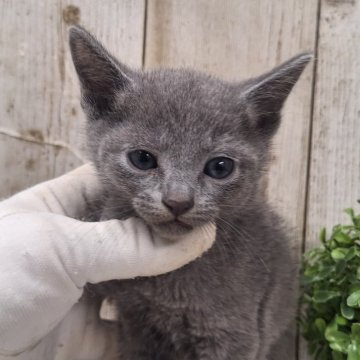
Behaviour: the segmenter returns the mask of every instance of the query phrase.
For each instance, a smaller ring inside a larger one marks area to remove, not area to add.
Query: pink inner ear
[[[131,78],[132,72],[125,66],[121,64],[89,33],[81,27],[76,26],[70,29],[70,46],[73,62],[80,81],[82,93],[82,105],[89,118],[99,118],[106,114],[113,112],[116,107],[115,103],[119,100],[117,95],[134,82]],[[125,75],[124,69],[127,73]]]
[[[242,92],[241,96],[244,100],[252,102],[255,107],[258,108],[264,107],[265,112],[269,111],[274,112],[278,112],[301,75],[307,64],[312,60],[313,56],[310,54],[301,54],[278,66],[269,72],[248,81],[244,91]]]
[[[254,127],[264,133],[271,134],[275,132],[279,124],[280,116],[280,112],[289,94],[301,75],[306,66],[314,57],[310,54],[301,54],[280,65],[269,72],[256,78],[250,80],[245,84],[245,88],[241,94],[241,98],[246,107],[246,111]]]
[[[100,42],[95,39],[92,35],[82,28],[78,27],[74,27],[70,29],[70,47],[74,64],[82,86],[87,91],[98,94],[102,96],[113,96],[116,90],[122,90],[127,84],[131,82],[129,76],[122,71],[121,67],[125,68],[102,46]]]

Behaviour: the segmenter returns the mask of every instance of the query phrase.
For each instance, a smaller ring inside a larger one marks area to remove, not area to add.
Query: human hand
[[[215,226],[210,224],[194,230],[176,242],[169,242],[154,236],[141,220],[132,218],[125,221],[84,222],[76,219],[86,216],[88,202],[98,197],[101,193],[101,188],[94,170],[91,165],[85,165],[61,177],[38,185],[22,192],[0,203],[0,353],[9,354],[20,353],[35,344],[60,322],[80,297],[86,282],[98,282],[114,279],[120,279],[161,274],[176,269],[193,260],[211,247],[215,238]]]

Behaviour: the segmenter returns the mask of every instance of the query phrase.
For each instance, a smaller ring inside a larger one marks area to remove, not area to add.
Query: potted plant
[[[304,254],[302,267],[301,280],[302,294],[300,300],[301,304],[300,325],[303,336],[307,340],[309,352],[317,360],[360,360],[360,215],[354,213],[354,209],[345,209],[346,213],[351,217],[351,225],[335,225],[328,237],[324,228],[320,233],[321,246],[312,249]]]

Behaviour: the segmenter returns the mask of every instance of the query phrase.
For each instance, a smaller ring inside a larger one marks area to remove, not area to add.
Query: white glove
[[[155,237],[140,219],[131,219],[124,221],[113,220],[102,222],[84,222],[74,219],[86,216],[87,201],[96,198],[99,194],[99,184],[93,168],[89,165],[85,165],[59,178],[46,182],[24,191],[0,203],[0,354],[16,354],[24,351],[38,342],[62,320],[81,296],[86,282],[94,283],[114,279],[132,278],[138,276],[156,275],[174,270],[193,260],[211,247],[215,238],[216,226],[208,224],[204,227],[196,229],[179,241],[171,242]]]

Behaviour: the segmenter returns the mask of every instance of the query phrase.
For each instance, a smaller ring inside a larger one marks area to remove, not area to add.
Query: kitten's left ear
[[[250,80],[246,83],[241,96],[246,108],[253,127],[259,132],[265,135],[272,135],[278,127],[280,120],[280,112],[286,99],[306,66],[313,58],[312,54],[306,53],[294,57],[267,73],[259,77]]]
[[[87,113],[91,113],[95,118],[100,117],[106,113],[112,111],[116,95],[125,91],[134,85],[134,73],[128,67],[121,63],[106,50],[97,39],[80,26],[75,26],[70,29],[69,36],[70,49],[75,67],[77,73],[80,81],[82,93],[82,103],[84,108]]]

